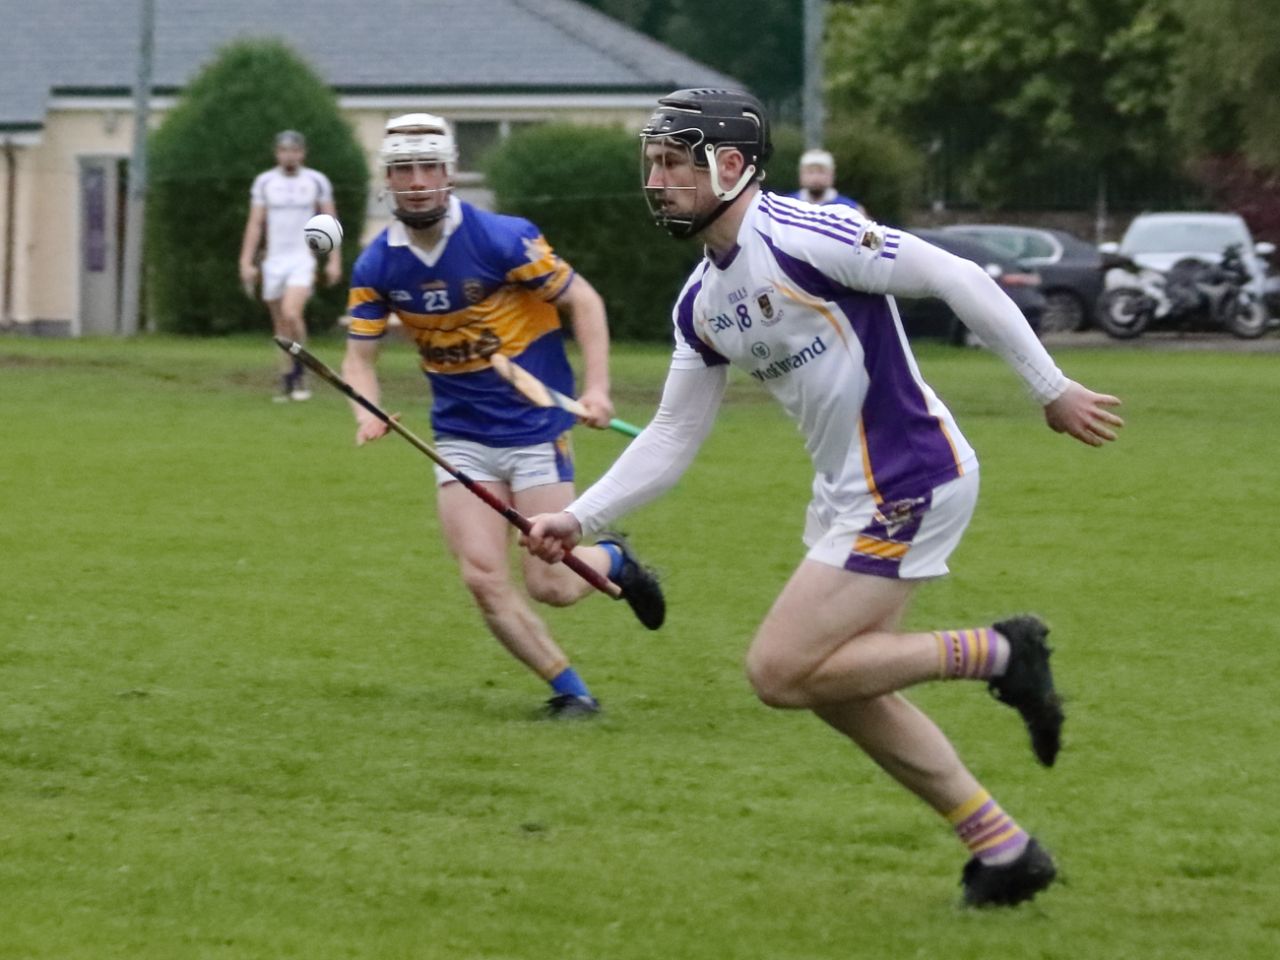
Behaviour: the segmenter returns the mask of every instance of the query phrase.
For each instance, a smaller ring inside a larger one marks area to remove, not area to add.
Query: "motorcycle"
[[[1109,335],[1118,339],[1136,338],[1152,325],[1181,330],[1226,330],[1237,337],[1251,339],[1261,336],[1268,328],[1268,309],[1251,287],[1251,278],[1239,243],[1227,246],[1218,264],[1193,257],[1182,258],[1165,271],[1138,264],[1130,258],[1116,254],[1104,255],[1102,269],[1120,271],[1119,277],[1108,276],[1108,287],[1098,299],[1097,324]]]

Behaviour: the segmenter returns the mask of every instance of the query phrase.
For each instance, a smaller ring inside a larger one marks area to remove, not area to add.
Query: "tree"
[[[1224,155],[1242,153],[1252,167],[1280,174],[1280,104],[1274,92],[1280,87],[1280,0],[1174,0],[1187,26],[1187,40],[1175,59],[1173,119],[1177,130],[1191,149],[1201,153]]]
[[[161,329],[187,333],[223,333],[235,330],[262,330],[266,321],[262,305],[247,298],[240,289],[236,263],[248,209],[248,192],[254,176],[271,165],[273,136],[281,129],[298,129],[308,137],[307,163],[329,175],[346,235],[357,239],[362,233],[369,175],[363,152],[328,86],[304,61],[278,41],[252,40],[229,44],[189,85],[178,104],[150,138],[151,190],[148,207],[147,279],[150,315]],[[312,309],[312,322],[331,323],[344,309],[345,291],[336,288],[320,293]],[[344,253],[348,268],[356,255],[358,244],[348,243]]]
[[[934,155],[933,175],[941,200],[960,196],[996,205],[1009,199],[1010,191],[1047,185],[1060,193],[1072,185],[1087,198],[1101,174],[1113,180],[1128,177],[1149,187],[1180,167],[1167,120],[1171,90],[1166,78],[1183,29],[1166,0],[1046,0],[1030,5],[1021,0],[867,0],[831,6],[827,43],[829,90],[833,111],[868,112],[877,121],[898,128]]]
[[[775,116],[798,116],[800,92],[803,84],[803,0],[649,0],[585,0],[588,4],[692,58],[733,77],[765,101]]]

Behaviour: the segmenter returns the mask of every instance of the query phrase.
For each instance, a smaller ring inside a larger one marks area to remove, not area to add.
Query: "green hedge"
[[[638,136],[618,128],[550,124],[522,129],[488,154],[485,172],[499,210],[533,220],[556,251],[599,291],[607,304],[612,335],[619,340],[671,340],[671,306],[692,266],[702,254],[700,244],[675,240],[650,221],[641,188],[641,150]]]
[[[255,176],[274,165],[273,138],[282,129],[298,129],[308,138],[307,165],[324,172],[333,182],[338,213],[349,241],[343,246],[347,275],[357,253],[364,223],[369,174],[363,152],[327,84],[301,59],[280,42],[255,40],[229,44],[190,84],[177,106],[151,136],[147,237],[147,281],[149,318],[160,330],[204,334],[270,329],[265,307],[242,293],[236,267],[249,207],[249,190]],[[307,309],[312,328],[331,327],[346,305],[344,284],[319,292]]]

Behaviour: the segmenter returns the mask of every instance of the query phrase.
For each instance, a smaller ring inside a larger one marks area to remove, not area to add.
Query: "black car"
[[[1040,274],[1043,294],[1048,302],[1041,332],[1063,332],[1083,329],[1093,323],[1095,306],[1102,291],[1104,272],[1101,267],[1101,255],[1095,246],[1065,231],[1047,228],[996,224],[957,224],[942,228],[948,232],[973,237]]]
[[[951,231],[922,229],[910,231],[917,237],[955,255],[978,263],[996,281],[1020,309],[1033,329],[1039,332],[1047,301],[1040,289],[1040,276],[1026,269],[1015,260],[996,251],[981,241]],[[909,338],[939,338],[955,344],[967,343],[966,328],[943,301],[933,298],[910,300],[897,298],[900,317]]]

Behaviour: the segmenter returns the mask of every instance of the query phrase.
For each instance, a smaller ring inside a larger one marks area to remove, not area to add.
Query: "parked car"
[[[1046,305],[1045,297],[1041,292],[1039,275],[1026,269],[1015,260],[1000,253],[984,243],[959,233],[929,229],[911,230],[915,236],[955,255],[976,262],[995,280],[1021,310],[1033,329],[1039,332]],[[954,344],[968,343],[967,329],[943,301],[933,298],[912,300],[898,299],[899,313],[909,338],[939,338]]]
[[[1117,254],[1131,259],[1139,265],[1166,272],[1178,261],[1188,258],[1198,258],[1213,264],[1219,264],[1227,247],[1238,243],[1251,279],[1247,289],[1259,300],[1265,300],[1267,292],[1267,258],[1276,251],[1275,245],[1268,242],[1255,243],[1247,224],[1238,214],[1207,212],[1161,212],[1142,214],[1133,219],[1119,243],[1104,243],[1099,249],[1105,254]],[[1128,282],[1122,270],[1106,271],[1105,284],[1107,288]]]
[[[1028,269],[1039,273],[1047,305],[1041,327],[1041,332],[1058,332],[1079,330],[1093,324],[1095,306],[1103,288],[1103,272],[1100,252],[1094,245],[1065,231],[1038,227],[996,224],[955,224],[942,229],[976,238],[1011,257]]]

